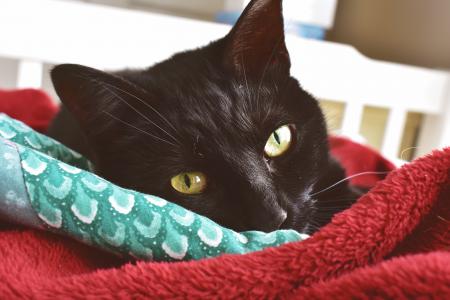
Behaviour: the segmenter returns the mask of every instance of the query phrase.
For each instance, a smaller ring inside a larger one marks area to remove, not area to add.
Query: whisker
[[[375,172],[367,171],[369,172],[364,172],[356,174],[353,175],[343,179],[326,188],[319,191],[310,195],[312,197],[329,190],[346,181],[354,178],[357,177],[365,175],[385,175],[390,173],[390,171],[380,172]]]
[[[446,223],[450,224],[450,220],[448,220],[443,217],[439,215],[438,214],[437,218]]]
[[[150,123],[165,133],[170,137],[176,142],[179,143],[179,141],[169,133],[159,126],[149,118],[142,113],[138,110],[132,105],[122,97],[106,87],[103,88],[109,89],[107,90],[118,98],[129,107],[138,114],[145,119]]]
[[[343,200],[328,202],[321,203],[321,201],[318,201],[318,204],[316,208],[321,209],[326,209],[337,208],[351,205],[354,203],[349,201],[354,200],[356,199],[345,199]]]
[[[331,215],[328,211],[327,213],[323,212],[315,212],[314,217],[314,221],[317,222],[322,220],[326,220],[330,218],[334,213],[332,214]]]
[[[349,205],[340,205],[342,206],[337,206],[317,207],[317,213],[324,212],[335,211],[339,211],[341,210],[349,207]]]
[[[405,153],[411,150],[415,150],[419,148],[417,147],[409,147],[405,149],[401,152],[400,157],[401,160],[405,160],[403,157]]]
[[[319,229],[324,226],[324,225],[329,223],[333,215],[328,215],[326,216],[321,216],[323,217],[315,216],[314,215],[315,220],[315,224],[311,225],[313,226],[318,229]],[[323,225],[318,225],[320,223]]]
[[[333,209],[341,207],[346,207],[354,203],[356,203],[356,201],[351,202],[353,201],[350,200],[356,200],[354,199],[346,199],[348,200],[343,200],[330,202],[320,203],[322,201],[318,201],[317,209],[324,209],[322,210],[329,209]]]
[[[321,225],[316,221],[313,220],[308,222],[308,225],[305,231],[307,231],[304,233],[311,234],[321,229],[322,225]]]
[[[275,55],[276,52],[278,48],[282,42],[284,38],[284,36],[281,36],[277,42],[272,50],[271,54],[263,70],[259,84],[258,89],[258,93],[256,101],[257,107],[257,111],[259,111],[259,102],[261,93],[262,85],[269,67],[270,63]]]
[[[250,91],[247,77],[246,72],[244,60],[244,57],[242,53],[241,58],[241,62],[244,78],[246,86],[247,93],[247,97],[250,98],[251,94]]]
[[[116,117],[108,112],[104,110],[103,109],[103,113],[104,113],[110,116],[110,117],[123,124],[133,128],[143,133],[163,142],[165,142],[175,147],[177,147],[177,145],[170,142],[157,136],[153,135],[152,134],[141,129],[131,124]]]
[[[99,84],[102,88],[110,87],[122,92],[134,98],[149,108],[154,112],[165,122],[178,134],[180,134],[179,133],[175,127],[160,113],[152,106],[137,96],[123,89],[111,84],[91,77],[81,75],[83,74],[78,74],[79,77],[83,78],[95,83]],[[164,130],[156,124],[148,119],[146,116],[145,118],[149,121],[155,126],[170,136],[175,141],[179,143],[179,140],[174,137],[166,131]],[[128,102],[124,101],[123,97],[119,97],[115,92],[114,95],[118,96],[121,100],[131,107]],[[112,92],[111,89],[106,89],[110,92]],[[132,108],[137,112],[138,112],[133,106]]]
[[[154,113],[155,113],[168,125],[177,133],[179,132],[177,130],[163,115],[150,104],[146,102],[137,96],[131,93],[116,86],[105,82],[104,84],[116,89],[134,98],[144,105],[151,109]]]
[[[325,198],[327,199],[321,198],[319,202],[318,200],[317,202],[322,203],[326,203],[324,204],[336,202],[339,201],[345,201],[355,199],[355,198],[352,194],[352,196],[347,195],[343,195],[343,197],[340,197],[338,194],[336,197],[332,198]],[[361,196],[362,196],[366,193],[361,193],[360,197]]]

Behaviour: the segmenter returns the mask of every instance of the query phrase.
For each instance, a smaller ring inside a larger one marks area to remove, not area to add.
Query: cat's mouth
[[[281,225],[279,228],[280,229],[294,229],[291,227],[293,227],[291,223],[293,222],[290,222],[286,219]]]
[[[279,230],[294,230],[301,234],[310,234],[311,232],[311,226],[308,224],[310,223],[303,223],[302,221],[300,225],[299,223],[289,219],[286,219],[281,225],[279,228]]]
[[[282,224],[280,225],[279,229],[284,230],[291,229],[295,230],[300,233],[309,234],[312,228],[311,223],[316,212],[316,199],[310,196],[313,190],[312,186],[303,191],[303,196],[297,203],[301,204],[289,206],[286,211],[287,213],[286,218]]]

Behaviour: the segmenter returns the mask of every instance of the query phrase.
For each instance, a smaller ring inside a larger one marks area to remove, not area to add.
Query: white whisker
[[[149,107],[163,119],[167,123],[175,130],[176,130],[159,112],[144,101],[135,95],[114,85],[108,83],[97,79],[85,76],[78,74],[79,77],[86,79],[97,84],[101,87],[107,90],[128,106],[145,119],[173,139],[176,143],[180,144],[179,140],[162,128],[155,123],[146,116],[140,112],[133,106],[122,97],[116,93],[112,91],[109,87],[114,88],[136,99],[142,103]]]
[[[123,92],[130,96],[134,98],[149,108],[155,113],[177,133],[178,133],[177,129],[157,110],[151,105],[145,101],[133,94],[129,92],[118,87],[108,83],[104,83],[104,84]]]
[[[367,171],[369,172],[364,172],[356,174],[353,175],[343,179],[326,188],[319,191],[310,195],[312,197],[329,190],[346,181],[354,178],[357,177],[365,175],[385,175],[391,173],[389,172],[373,172]]]
[[[168,141],[145,131],[129,123],[118,118],[114,116],[108,112],[106,111],[104,111],[102,112],[108,115],[112,118],[116,120],[121,123],[133,128],[143,133],[163,142],[165,142],[175,147],[177,147],[178,146]]]
[[[118,98],[129,107],[138,114],[145,119],[150,123],[165,133],[170,137],[176,142],[179,143],[179,141],[169,133],[159,126],[154,122],[138,110],[132,105],[122,97],[106,87],[103,88],[109,89],[107,90]]]
[[[247,97],[250,98],[251,95],[248,82],[246,71],[244,60],[244,57],[242,53],[241,58],[241,63],[243,71],[244,78],[246,86],[247,93]]]
[[[277,42],[272,50],[271,54],[263,70],[259,84],[258,89],[258,94],[256,100],[257,111],[259,111],[259,104],[262,86],[264,80],[270,64],[275,55],[275,54],[278,49],[278,48],[284,40],[284,36],[281,36]]]
[[[401,152],[400,157],[401,160],[405,160],[403,157],[405,153],[411,150],[414,150],[419,148],[417,147],[409,147],[405,149]]]

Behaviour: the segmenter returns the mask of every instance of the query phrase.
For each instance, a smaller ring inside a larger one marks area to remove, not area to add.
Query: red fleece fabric
[[[20,120],[24,122],[35,130],[40,132],[44,132],[46,131],[50,121],[54,116],[58,110],[58,107],[44,91],[36,89],[6,90],[0,90],[0,112],[6,113],[10,117]]]
[[[0,230],[0,298],[6,299],[23,298],[46,299],[84,299],[185,298],[211,299],[216,298],[252,298],[271,299],[276,298],[321,299],[376,298],[414,299],[421,298],[450,299],[450,148],[428,155],[391,172],[385,179],[370,176],[357,183],[374,187],[351,208],[335,216],[332,221],[309,239],[245,255],[224,255],[217,258],[178,263],[126,262],[78,243],[49,233],[11,227]],[[331,143],[334,153],[346,168],[348,175],[366,171],[390,170],[393,166],[372,150],[344,139],[332,138]]]
[[[351,184],[366,188],[371,188],[376,182],[385,178],[387,173],[395,168],[394,164],[383,157],[375,150],[352,141],[348,139],[336,137],[330,137],[329,141],[332,154],[345,167],[347,175],[348,176],[365,172],[371,172],[375,171],[379,174],[367,174],[363,176],[357,176],[349,180]]]

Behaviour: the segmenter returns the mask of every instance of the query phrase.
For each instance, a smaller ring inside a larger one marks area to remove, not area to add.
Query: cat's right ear
[[[226,47],[224,52],[225,58],[225,66],[233,72],[243,75],[247,75],[251,77],[260,78],[262,74],[272,68],[289,75],[290,65],[290,60],[285,41],[282,0],[251,0],[237,22],[230,32],[225,38]]]
[[[131,105],[139,110],[139,105],[143,105],[137,100],[143,97],[139,90],[135,88],[133,84],[126,80],[115,75],[85,66],[73,64],[63,64],[53,68],[51,72],[51,78],[57,94],[62,102],[77,120],[82,128],[91,130],[93,125],[99,127],[101,119],[111,120],[111,115],[118,116],[131,109]]]

